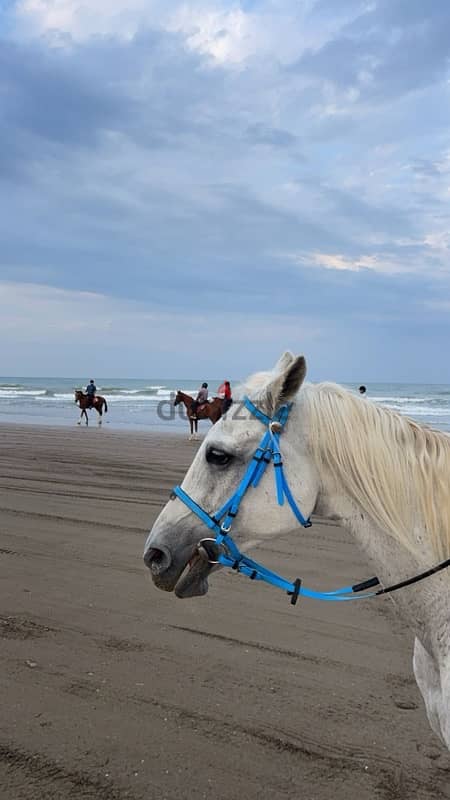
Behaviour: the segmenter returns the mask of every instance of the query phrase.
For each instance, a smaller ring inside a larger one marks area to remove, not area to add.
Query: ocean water
[[[183,407],[173,408],[173,400],[177,387],[193,395],[202,380],[172,379],[112,379],[104,378],[96,381],[98,393],[106,397],[108,404],[108,412],[104,417],[104,425],[116,429],[142,429],[175,432],[189,429]],[[69,426],[77,424],[80,412],[74,401],[74,389],[85,387],[87,381],[76,378],[52,378],[0,377],[0,423],[44,424]],[[366,384],[368,399],[382,404],[418,421],[450,433],[450,385],[380,383]],[[215,393],[223,380],[207,380],[211,394]],[[207,421],[199,421],[199,430],[206,432],[211,424]],[[90,423],[97,424],[97,412],[89,411]],[[352,391],[357,391],[357,385],[344,384]]]
[[[173,400],[178,388],[193,396],[203,380],[175,379],[128,379],[105,378],[96,380],[97,393],[106,397],[109,411],[103,415],[103,425],[116,429],[142,429],[175,432],[190,429],[183,406],[173,407]],[[80,408],[75,404],[74,389],[86,389],[87,380],[76,378],[56,378],[0,377],[0,423],[36,424],[69,426],[76,424],[80,417]],[[212,395],[223,381],[207,379]],[[89,410],[89,424],[97,425],[98,417],[96,410]],[[199,428],[206,430],[210,425],[209,421],[199,421]]]

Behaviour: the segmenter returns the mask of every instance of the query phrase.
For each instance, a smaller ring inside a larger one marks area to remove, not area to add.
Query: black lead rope
[[[389,593],[416,583],[438,572],[450,567],[450,558],[449,558],[430,569],[408,579],[379,590],[375,592],[375,596],[378,596]],[[373,587],[379,585],[381,581],[376,577],[372,578],[352,586],[352,591],[355,593],[360,592]]]

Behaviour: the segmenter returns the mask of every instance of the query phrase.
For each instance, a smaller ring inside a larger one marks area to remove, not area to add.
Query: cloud
[[[361,269],[375,269],[379,266],[374,256],[362,256],[354,260],[339,254],[313,253],[311,257],[311,262],[325,267],[331,269],[357,271]],[[307,257],[302,257],[303,263],[307,263]]]
[[[353,98],[356,103],[379,104],[425,88],[446,78],[449,71],[450,45],[450,9],[445,0],[436,0],[431,11],[420,2],[390,2],[382,0],[371,5],[363,6],[352,21],[342,27],[340,32],[317,49],[311,49],[304,53],[294,65],[295,70],[320,81],[325,81],[340,90],[353,89]]]
[[[143,365],[148,363],[147,374],[170,375],[173,369],[180,376],[192,351],[202,354],[202,365],[213,374],[220,374],[219,363],[231,370],[250,371],[253,367],[252,359],[236,358],[236,350],[244,338],[247,347],[254,358],[256,348],[263,348],[271,360],[289,339],[296,347],[304,346],[322,335],[321,326],[306,314],[285,315],[274,313],[270,315],[272,323],[277,326],[278,335],[275,339],[267,323],[267,315],[260,311],[250,320],[244,311],[232,311],[227,317],[227,329],[223,330],[214,311],[194,312],[180,309],[176,315],[159,309],[156,305],[123,300],[99,293],[63,290],[53,286],[2,281],[0,285],[0,335],[14,340],[14,353],[5,353],[3,369],[6,375],[17,372],[17,353],[28,375],[35,372],[65,374],[69,363],[69,372],[82,374],[87,358],[93,370],[103,374],[118,374],[117,361],[126,358],[126,374],[133,375],[136,368],[142,375]],[[206,346],[216,331],[221,332],[212,351]],[[37,359],[33,348],[38,348],[40,355]]]
[[[3,113],[11,129],[20,130],[22,136],[32,135],[51,142],[78,143],[84,145],[93,145],[93,136],[110,127],[120,114],[129,113],[132,101],[117,90],[113,91],[108,86],[96,84],[86,68],[80,62],[75,73],[70,55],[36,46],[22,46],[6,42],[0,50],[0,72],[2,76],[3,102]]]
[[[343,371],[362,350],[361,327],[368,347],[380,360],[383,342],[405,350],[413,325],[420,321],[422,339],[432,348],[448,323],[441,300],[449,290],[449,198],[448,8],[439,0],[429,9],[419,2],[378,3],[276,0],[254,2],[133,0],[111,4],[103,0],[22,0],[8,8],[0,48],[0,136],[0,185],[7,197],[0,219],[3,280],[28,287],[28,306],[16,307],[18,318],[25,319],[33,304],[42,309],[41,322],[74,325],[65,332],[65,349],[77,358],[69,337],[85,336],[85,316],[96,320],[98,336],[112,340],[124,366],[129,363],[126,349],[149,328],[153,346],[138,349],[143,362],[176,353],[180,343],[169,331],[183,329],[182,364],[194,364],[201,331],[202,359],[215,360],[210,332],[219,330],[220,359],[228,358],[227,345],[237,353],[248,342],[248,360],[259,358],[259,341],[272,352],[304,339],[323,364],[341,364]],[[30,338],[22,342],[21,360],[37,347]],[[37,289],[46,290],[46,306]]]
[[[330,21],[322,19],[315,21],[311,16],[312,3],[308,0],[276,0],[260,0],[254,3],[243,1],[230,4],[229,0],[172,0],[171,4],[162,0],[115,0],[114,10],[106,0],[93,0],[87,5],[81,0],[20,0],[16,4],[15,22],[19,31],[28,35],[50,35],[62,42],[67,35],[80,42],[94,36],[112,36],[129,39],[144,29],[162,29],[181,34],[189,49],[194,49],[220,63],[226,63],[237,67],[249,59],[263,60],[267,58],[287,61],[298,53],[300,46],[319,45],[336,26],[334,13]],[[339,24],[347,20],[347,15],[338,12]]]
[[[255,123],[248,126],[245,132],[246,138],[252,143],[264,145],[272,145],[276,147],[291,147],[295,145],[297,141],[297,137],[287,131],[279,129],[267,127],[261,123]]]

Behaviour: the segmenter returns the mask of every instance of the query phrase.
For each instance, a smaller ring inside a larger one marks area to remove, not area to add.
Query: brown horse
[[[194,398],[178,389],[174,402],[174,406],[178,406],[179,404],[183,403],[186,409],[187,415],[190,425],[190,438],[194,438],[198,430],[198,419],[209,419],[213,425],[219,420],[222,414],[222,400],[217,397],[210,401],[198,406],[195,416],[192,411],[192,406]]]
[[[98,425],[102,424],[103,407],[106,414],[108,408],[107,403],[105,398],[99,395],[95,395],[93,404],[87,394],[84,393],[80,390],[75,390],[75,403],[78,403],[81,410],[80,418],[77,424],[80,425],[84,414],[86,425],[88,425],[88,420],[87,409],[93,408],[98,412],[99,416]]]

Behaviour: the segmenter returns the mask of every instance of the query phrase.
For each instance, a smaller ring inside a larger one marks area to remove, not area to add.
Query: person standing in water
[[[363,385],[362,384],[359,388],[359,394],[362,396],[367,396],[366,393],[366,387]]]

